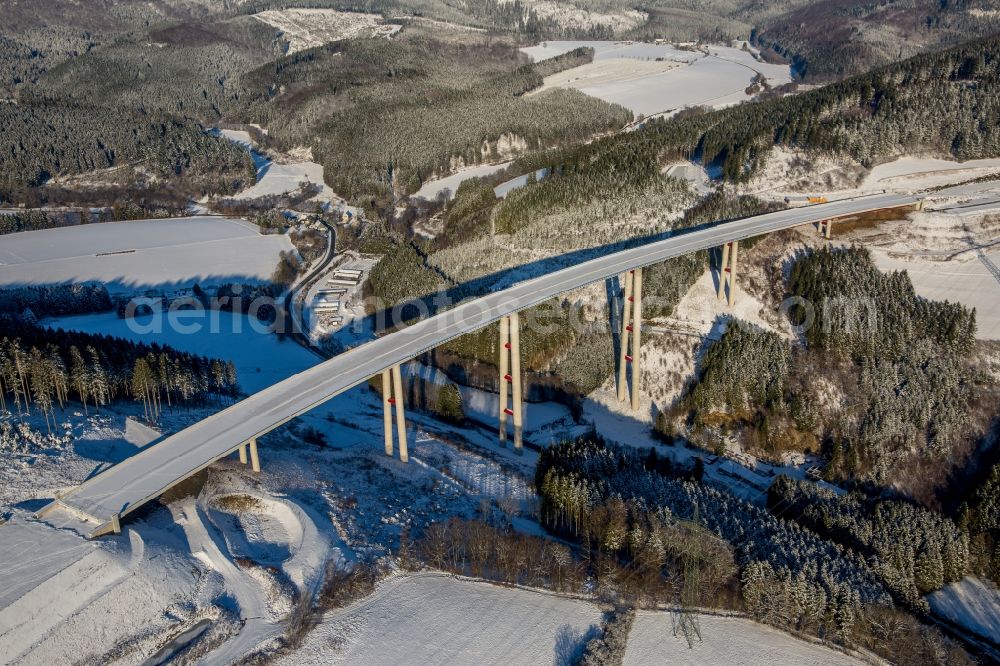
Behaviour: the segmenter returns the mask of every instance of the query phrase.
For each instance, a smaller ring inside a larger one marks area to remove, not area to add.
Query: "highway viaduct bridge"
[[[386,455],[394,455],[393,429],[397,435],[400,460],[408,461],[400,365],[458,336],[500,320],[500,438],[506,440],[508,416],[513,425],[514,447],[521,447],[522,411],[518,313],[558,295],[624,274],[624,306],[617,396],[624,401],[629,391],[633,408],[639,405],[640,323],[642,319],[642,268],[688,253],[718,247],[723,249],[718,296],[734,303],[740,241],[801,225],[816,224],[828,239],[834,221],[880,211],[922,208],[922,200],[911,196],[884,194],[784,210],[683,232],[655,242],[609,254],[515,284],[509,288],[471,300],[355,348],[263,390],[164,439],[68,491],[37,513],[41,516],[59,507],[93,525],[89,537],[120,531],[120,519],[223,457],[238,453],[240,460],[259,472],[258,438],[339,394],[374,377],[382,376]]]

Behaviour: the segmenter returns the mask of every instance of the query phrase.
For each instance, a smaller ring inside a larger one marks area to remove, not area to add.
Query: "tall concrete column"
[[[507,442],[507,417],[510,416],[514,427],[514,449],[520,451],[523,444],[523,422],[522,383],[519,342],[520,334],[519,316],[516,312],[500,319],[500,348],[499,352],[500,392],[498,405],[499,435],[501,443]]]
[[[111,519],[112,527],[112,532],[117,535],[121,533],[121,529],[120,520],[119,514],[115,513],[117,514],[112,515]]]
[[[499,437],[501,444],[507,441],[507,411],[509,387],[511,377],[510,372],[510,325],[509,318],[505,316],[499,321],[499,373],[500,377],[499,386]]]
[[[642,318],[642,268],[634,270],[633,283],[633,300],[632,347],[631,373],[632,377],[631,394],[631,405],[633,410],[639,409],[640,381],[641,364],[640,366],[641,346],[640,334]]]
[[[408,453],[407,436],[405,420],[401,374],[401,366],[397,365],[392,368],[392,380],[396,411],[396,422],[399,445],[400,459],[403,463],[408,462]]]
[[[824,238],[830,240],[832,233],[833,219],[827,219],[819,221],[819,229],[820,233]]]
[[[512,378],[512,403],[514,430],[514,446],[519,452],[522,448],[523,417],[522,396],[522,383],[519,341],[520,335],[519,316],[516,312],[509,316],[510,332],[510,374]]]
[[[621,328],[619,369],[617,394],[620,402],[625,402],[627,393],[631,395],[631,406],[637,410],[639,401],[641,340],[640,335],[642,312],[642,269],[630,270],[625,276],[624,301]],[[631,389],[628,385],[631,378]]]
[[[728,303],[730,307],[734,306],[735,302],[737,279],[738,250],[739,246],[738,241],[733,241],[731,250],[730,259],[731,264],[729,272],[729,280]]]
[[[393,391],[392,387],[391,370],[387,369],[382,371],[382,393],[384,425],[384,438],[385,452],[387,456],[392,457],[394,453],[393,434],[392,405],[394,401],[392,395]]]
[[[722,246],[722,254],[719,271],[718,299],[722,300],[725,294],[727,279],[728,277],[729,251],[731,243],[727,243]]]
[[[239,462],[244,465],[248,464],[247,451],[247,445],[243,444],[238,448]]]
[[[633,292],[633,280],[634,274],[631,270],[624,275],[623,306],[621,324],[619,370],[617,387],[618,391],[618,401],[624,402],[627,388],[627,376],[628,352],[631,325]]]
[[[256,438],[249,441],[249,450],[251,466],[253,472],[258,473],[261,471]]]

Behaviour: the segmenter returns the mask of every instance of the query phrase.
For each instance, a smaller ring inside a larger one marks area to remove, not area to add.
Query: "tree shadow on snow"
[[[556,640],[554,650],[554,666],[570,666],[578,661],[583,652],[587,642],[600,636],[600,629],[595,625],[591,625],[586,632],[581,632],[569,624],[561,626],[556,634]]]

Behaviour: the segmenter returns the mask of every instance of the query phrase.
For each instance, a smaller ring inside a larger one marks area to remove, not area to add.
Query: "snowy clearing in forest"
[[[994,584],[972,576],[968,576],[957,582],[946,585],[943,589],[934,592],[927,596],[933,612],[978,635],[989,638],[995,642],[1000,642],[1000,592]]]
[[[957,302],[976,310],[977,339],[1000,340],[1000,268],[1000,248],[980,253],[971,253],[965,256],[964,260],[952,259],[944,261],[916,257],[910,258],[899,258],[879,249],[873,250],[872,254],[878,268],[884,272],[906,270],[918,295],[933,301],[946,301]]]
[[[991,196],[1000,198],[1000,186],[994,181],[943,189],[929,195],[924,211],[911,213],[905,219],[838,233],[835,224],[834,231],[835,244],[861,244],[870,248],[876,266],[884,272],[906,270],[918,295],[931,300],[957,302],[976,310],[977,335],[978,339],[1000,339],[1000,215],[969,211],[968,200],[977,201],[984,192],[994,192]]]
[[[302,665],[346,663],[360,666],[409,663],[460,664],[520,664],[571,663],[588,639],[598,635],[603,612],[592,602],[521,589],[459,579],[443,574],[429,573],[394,577],[380,584],[374,594],[344,609],[328,613],[299,649],[277,663]]]
[[[779,86],[791,82],[791,68],[757,61],[752,51],[726,46],[703,47],[698,50],[682,50],[670,45],[629,42],[569,41],[551,41],[521,50],[537,62],[582,47],[594,48],[594,62],[548,76],[542,87],[531,93],[536,94],[549,89],[571,87],[608,102],[622,105],[637,114],[648,116],[674,113],[686,107],[705,106],[716,108],[734,105],[752,98],[755,93],[746,92],[758,77],[763,77],[769,86]]]
[[[289,42],[289,54],[323,45],[330,42],[364,36],[390,36],[399,30],[401,25],[383,24],[381,15],[356,12],[344,12],[331,9],[283,9],[265,11],[252,15],[258,20],[281,31]]]
[[[314,199],[320,202],[343,202],[325,182],[323,166],[311,160],[311,150],[304,151],[305,155],[300,155],[300,151],[296,152],[295,159],[286,159],[280,163],[259,152],[249,132],[243,130],[221,129],[213,129],[210,133],[227,139],[249,151],[256,169],[256,183],[236,194],[233,198],[246,200],[272,196],[278,196],[299,191],[304,183],[320,186],[320,191]]]
[[[318,363],[319,358],[290,339],[281,339],[271,331],[269,325],[245,315],[235,315],[231,312],[202,310],[198,311],[182,311],[139,317],[131,320],[120,318],[115,312],[46,319],[42,323],[50,327],[96,334],[103,334],[153,344],[168,345],[182,351],[232,361],[236,367],[240,388],[246,393],[254,393]]]
[[[282,235],[261,235],[255,226],[242,220],[203,216],[197,217],[99,223],[16,233],[5,236],[0,251],[0,287],[89,282],[104,282],[112,293],[152,287],[188,288],[198,283],[204,286],[226,282],[266,282],[278,263],[280,252],[294,249],[289,239]]]
[[[702,640],[695,637],[691,646],[680,631],[674,632],[674,617],[672,613],[640,611],[637,615],[630,633],[623,663],[628,666],[659,663],[684,665],[717,664],[740,664],[746,666],[844,665],[866,663],[821,645],[798,639],[788,634],[745,618],[704,615],[697,615]]]
[[[412,196],[429,200],[433,200],[446,191],[449,199],[453,199],[456,191],[461,183],[471,178],[488,176],[507,167],[511,162],[503,162],[505,163],[480,165],[464,168],[453,174],[439,178],[426,181]]]
[[[645,12],[632,9],[600,11],[593,9],[584,9],[574,4],[549,0],[525,0],[522,5],[533,10],[542,21],[551,21],[563,28],[582,33],[600,27],[610,28],[613,33],[620,33],[639,27],[649,19]]]

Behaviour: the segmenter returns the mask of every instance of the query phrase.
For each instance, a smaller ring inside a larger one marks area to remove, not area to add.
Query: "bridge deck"
[[[780,211],[704,228],[607,255],[516,284],[507,289],[459,304],[454,308],[360,346],[265,389],[169,437],[83,483],[60,498],[61,503],[74,510],[104,522],[95,535],[108,530],[114,517],[126,514],[219,459],[231,454],[242,444],[273,429],[396,364],[407,361],[451,339],[476,330],[507,315],[538,304],[560,294],[630,271],[695,251],[809,223],[871,211],[915,205],[918,198],[886,194]]]

